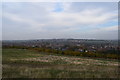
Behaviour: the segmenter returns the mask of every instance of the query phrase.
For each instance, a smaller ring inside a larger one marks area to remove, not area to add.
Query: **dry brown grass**
[[[3,51],[3,77],[6,78],[118,78],[118,67],[120,62],[111,60],[94,59],[90,58],[78,57],[72,56],[54,55],[53,53],[53,55],[41,53],[36,52],[27,50],[8,49],[6,49],[4,50]]]

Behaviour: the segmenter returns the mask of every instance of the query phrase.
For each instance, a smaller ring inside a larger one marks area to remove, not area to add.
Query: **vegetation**
[[[120,78],[118,75],[118,67],[119,61],[115,60],[111,60],[95,59],[88,58],[77,56],[67,56],[70,55],[71,55],[69,51],[60,52],[58,51],[46,49],[32,48],[26,48],[22,49],[22,47],[18,49],[14,48],[3,48],[3,72],[2,77],[5,78]],[[77,52],[74,52],[74,55],[81,55]],[[55,54],[51,52],[59,53],[61,54]],[[62,55],[62,54],[66,54],[66,55]],[[50,53],[45,53],[48,52]]]
[[[10,48],[23,49],[27,49],[36,51],[41,52],[51,53],[58,54],[70,55],[75,56],[87,57],[98,58],[112,59],[119,59],[120,58],[120,54],[116,53],[118,54],[114,54],[114,52],[112,53],[110,53],[111,51],[106,52],[108,51],[100,52],[86,52],[72,51],[71,49],[62,51],[63,50],[58,50],[46,48],[46,47],[41,48],[33,47],[35,48],[31,47],[27,47],[19,46],[15,46],[9,47],[5,46],[2,48]]]

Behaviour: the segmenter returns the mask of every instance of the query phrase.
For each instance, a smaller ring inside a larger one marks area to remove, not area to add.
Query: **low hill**
[[[38,52],[30,50],[24,49],[3,49],[3,78],[120,78],[118,75],[118,67],[120,62],[116,60],[98,59],[88,58],[73,56],[62,55],[58,54],[46,53]]]

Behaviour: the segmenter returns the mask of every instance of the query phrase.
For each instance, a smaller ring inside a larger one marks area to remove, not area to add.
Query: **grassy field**
[[[39,52],[23,49],[3,49],[2,55],[3,63],[3,70],[2,77],[5,78],[120,78],[118,74],[118,65],[120,62],[116,60],[109,60],[86,58],[82,57],[70,56],[66,56],[58,54],[46,53]]]

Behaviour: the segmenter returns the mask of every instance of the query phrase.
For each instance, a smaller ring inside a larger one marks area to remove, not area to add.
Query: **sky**
[[[5,40],[19,40],[38,39],[52,39],[57,38],[55,39],[61,38],[59,39],[63,38],[68,39],[68,38],[81,39],[117,39],[118,37],[118,3],[116,2],[4,2],[2,5],[2,39]]]

